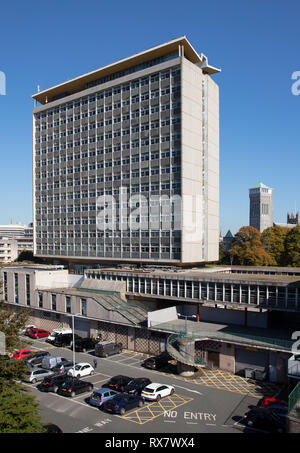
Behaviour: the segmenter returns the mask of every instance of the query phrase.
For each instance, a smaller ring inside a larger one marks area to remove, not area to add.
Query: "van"
[[[107,341],[103,341],[98,343],[95,345],[95,355],[99,357],[107,357],[111,355],[117,354],[122,352],[122,344],[120,343],[116,343]]]
[[[72,334],[72,329],[68,328],[59,328],[61,329],[56,329],[51,332],[51,334],[47,337],[46,342],[52,343],[57,335],[60,334]]]
[[[41,367],[48,369],[51,369],[58,364],[66,360],[65,358],[58,356],[47,356],[43,358]]]

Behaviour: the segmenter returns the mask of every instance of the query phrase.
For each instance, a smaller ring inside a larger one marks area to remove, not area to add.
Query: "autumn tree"
[[[273,261],[271,257],[266,251],[261,239],[261,235],[259,231],[253,227],[249,226],[244,226],[237,232],[232,243],[232,248],[228,251],[233,260],[233,264],[248,265],[260,266],[263,265],[271,265]]]
[[[265,229],[261,235],[261,240],[264,245],[266,250],[273,260],[272,264],[281,266],[285,264],[285,242],[286,236],[291,229],[278,226],[273,226]]]
[[[285,252],[284,261],[285,265],[290,266],[300,266],[300,226],[298,225],[294,227],[286,234],[285,241]]]

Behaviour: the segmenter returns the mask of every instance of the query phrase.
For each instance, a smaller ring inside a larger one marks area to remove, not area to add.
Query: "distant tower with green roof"
[[[267,228],[273,226],[273,189],[260,182],[257,185],[249,189],[250,206],[249,215],[249,225],[257,229],[262,232]]]

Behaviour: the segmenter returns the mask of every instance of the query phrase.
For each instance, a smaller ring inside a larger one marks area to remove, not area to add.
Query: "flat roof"
[[[68,96],[86,89],[87,83],[97,80],[98,78],[107,76],[116,72],[122,71],[131,67],[176,51],[179,45],[184,46],[184,54],[191,62],[197,64],[198,62],[204,73],[211,74],[220,72],[220,69],[208,65],[207,58],[204,54],[199,55],[184,35],[183,36],[164,43],[115,62],[66,81],[62,83],[36,93],[31,97],[41,104],[45,104],[52,101],[54,96],[55,97],[68,93]]]
[[[144,277],[158,277],[176,279],[181,278],[185,280],[194,280],[228,282],[232,283],[235,282],[242,282],[255,284],[255,282],[259,283],[281,283],[283,284],[300,283],[300,275],[275,274],[253,273],[230,273],[230,269],[226,272],[210,271],[212,272],[202,271],[199,269],[178,270],[174,271],[170,270],[161,270],[155,269],[151,270],[131,269],[103,268],[101,269],[89,269],[84,272],[87,273],[91,273],[110,272],[115,274],[137,275]]]

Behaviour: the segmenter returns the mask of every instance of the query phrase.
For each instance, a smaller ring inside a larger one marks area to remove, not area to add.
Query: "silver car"
[[[24,379],[22,379],[26,382],[33,383],[33,384],[37,382],[38,381],[43,381],[44,377],[54,374],[52,371],[41,368],[32,368],[34,369],[29,369],[26,373],[25,371]]]

